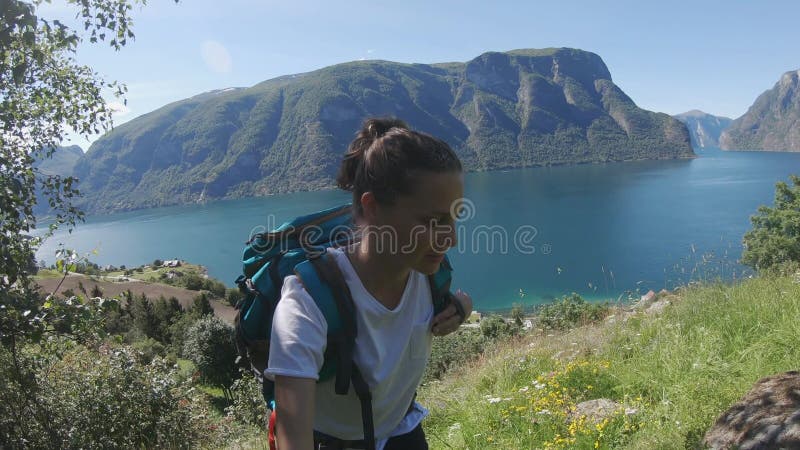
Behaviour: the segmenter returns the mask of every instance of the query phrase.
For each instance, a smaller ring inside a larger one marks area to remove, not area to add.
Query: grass
[[[705,284],[684,288],[660,315],[618,311],[615,320],[562,332],[545,331],[506,342],[490,354],[420,389],[420,400],[432,410],[424,426],[432,449],[457,448],[594,448],[673,449],[700,448],[700,440],[719,414],[746,393],[759,378],[799,367],[800,352],[800,279],[796,277],[759,277],[733,285]],[[575,405],[583,401],[607,397],[620,405],[610,419],[597,423],[572,415]]]
[[[33,279],[43,279],[56,278],[60,278],[64,275],[58,271],[49,269],[39,269]]]

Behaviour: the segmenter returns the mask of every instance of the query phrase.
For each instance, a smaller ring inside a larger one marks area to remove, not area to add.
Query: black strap
[[[451,302],[455,308],[461,320],[459,322],[464,323],[466,319],[466,313],[460,301],[449,291],[450,281],[449,281],[442,287],[437,286],[435,280],[434,275],[429,275],[428,277],[431,294],[434,307],[434,312],[440,312],[445,309]],[[441,310],[437,311],[438,305],[441,305]]]
[[[361,405],[362,420],[364,432],[364,438],[367,450],[375,450],[375,441],[373,417],[371,398],[371,393],[368,386],[356,364],[352,362],[352,380],[354,389],[360,401]]]
[[[281,260],[285,254],[285,252],[280,252],[271,258],[270,265],[268,273],[272,283],[275,292],[278,297],[280,295],[283,282],[283,278],[280,276],[279,267]]]
[[[352,295],[337,264],[327,252],[311,259],[310,260],[321,280],[330,287],[338,309],[344,332],[339,335],[336,343],[339,357],[337,363],[337,371],[335,383],[336,394],[347,395],[351,381],[361,405],[362,422],[364,431],[364,442],[366,450],[375,450],[375,440],[371,394],[369,387],[353,359],[355,340],[357,333],[355,318],[355,307],[352,299]]]
[[[447,292],[446,296],[447,296],[449,302],[453,304],[456,309],[456,311],[460,318],[460,322],[463,324],[467,319],[465,310],[461,302],[451,293]]]

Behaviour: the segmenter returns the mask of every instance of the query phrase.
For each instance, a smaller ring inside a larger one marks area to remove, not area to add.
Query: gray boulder
[[[754,386],[741,400],[721,415],[705,435],[703,443],[713,449],[765,450],[770,449],[800,449],[800,372],[790,371],[761,379]]]

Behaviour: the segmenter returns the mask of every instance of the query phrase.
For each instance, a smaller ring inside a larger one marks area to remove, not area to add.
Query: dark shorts
[[[429,449],[421,423],[417,427],[408,433],[390,438],[385,445],[384,450],[427,450]],[[348,448],[364,448],[364,441],[343,441],[325,436],[319,433],[315,433],[315,444],[314,448],[317,450],[340,450]]]

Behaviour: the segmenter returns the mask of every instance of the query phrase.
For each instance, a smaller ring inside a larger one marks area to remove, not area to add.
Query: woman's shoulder
[[[276,313],[279,309],[294,315],[300,314],[318,322],[324,322],[324,317],[321,311],[299,277],[296,275],[290,275],[285,277],[281,289],[280,301],[276,307]]]

